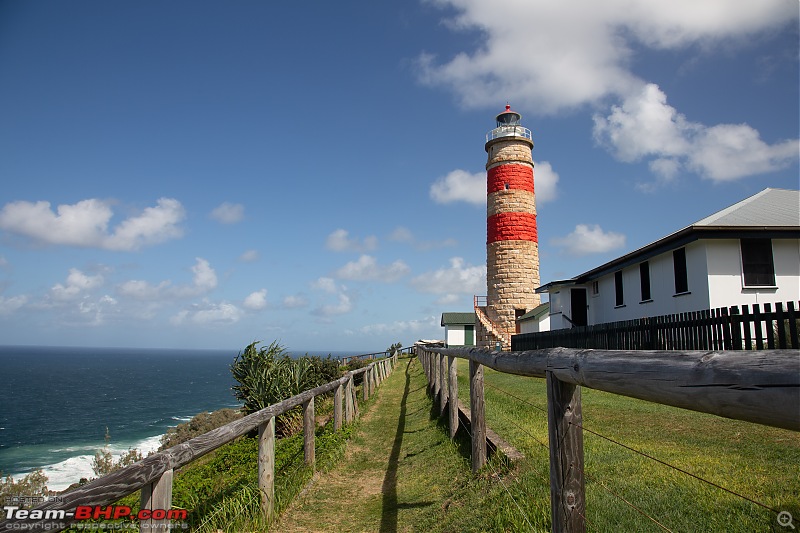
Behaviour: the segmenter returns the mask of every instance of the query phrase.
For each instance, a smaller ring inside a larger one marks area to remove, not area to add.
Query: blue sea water
[[[199,412],[239,406],[231,388],[234,384],[229,368],[239,350],[193,350],[0,346],[0,473],[17,477],[41,468],[49,478],[48,488],[59,491],[83,477],[93,477],[91,463],[95,452],[103,447],[107,427],[112,454],[118,455],[130,448],[137,448],[145,454],[158,448],[160,436],[170,427],[187,420]]]

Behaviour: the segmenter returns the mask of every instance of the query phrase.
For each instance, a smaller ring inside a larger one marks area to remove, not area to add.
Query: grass
[[[453,442],[426,393],[426,382],[418,361],[401,359],[395,371],[366,405],[360,402],[361,418],[338,434],[326,428],[317,432],[317,471],[325,474],[316,476],[302,464],[302,435],[277,441],[276,492],[279,518],[267,527],[261,520],[255,479],[257,450],[253,440],[241,439],[184,469],[175,480],[174,503],[188,508],[193,531],[425,531],[430,533],[460,531],[550,531],[549,468],[545,380],[514,376],[485,369],[486,423],[527,457],[511,468],[496,456],[476,477],[470,470],[468,433],[462,429]],[[800,434],[669,407],[583,388],[582,393],[584,427],[777,510],[787,510],[800,517]],[[596,435],[584,431],[588,531],[640,532],[664,530],[645,514],[674,531],[781,531],[774,512],[679,472]],[[459,392],[462,402],[469,404],[467,361],[459,360]]]
[[[266,531],[268,527],[261,512],[257,478],[258,466],[258,446],[256,437],[241,437],[194,461],[178,471],[173,481],[172,508],[188,510],[187,526],[193,531],[215,533],[219,532]],[[304,462],[303,437],[301,433],[293,436],[276,440],[275,479],[276,513],[283,511],[310,481],[314,473]],[[327,471],[341,459],[353,426],[346,426],[334,433],[331,423],[316,430],[316,471]],[[116,501],[115,505],[131,506],[134,514],[139,510],[139,491]],[[317,415],[323,417],[332,413],[333,403],[331,398],[317,398]],[[95,526],[114,527],[110,520],[100,520]],[[81,531],[75,527],[66,531]]]
[[[583,427],[777,510],[788,510],[800,516],[800,439],[797,433],[670,407],[582,388]],[[591,433],[584,431],[584,446],[588,529],[604,531],[662,531],[661,527],[642,514],[649,515],[673,531],[766,531],[777,527],[776,514],[756,504],[686,475]],[[485,369],[487,424],[527,455],[518,482],[541,494],[536,485],[538,479],[542,487],[550,486],[547,441],[546,391],[544,380],[514,376]],[[518,501],[528,521],[537,521],[542,508],[529,497]],[[463,402],[469,402],[467,361],[459,363],[459,394]],[[515,527],[525,527],[526,518],[515,519]],[[638,509],[628,506],[622,497]]]

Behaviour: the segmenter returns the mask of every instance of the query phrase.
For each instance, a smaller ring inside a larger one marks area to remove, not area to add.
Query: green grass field
[[[401,360],[396,370],[369,402],[360,405],[363,418],[336,434],[328,426],[317,431],[317,471],[322,473],[303,496],[291,504],[313,475],[303,464],[302,435],[277,441],[276,490],[278,513],[290,509],[269,527],[261,521],[256,480],[257,446],[253,439],[241,439],[190,465],[175,477],[173,505],[188,509],[192,531],[423,531],[427,533],[474,531],[550,531],[549,467],[545,380],[508,375],[485,369],[486,424],[526,455],[524,460],[510,466],[497,456],[476,476],[470,470],[468,433],[462,430],[453,442],[426,394],[426,380],[418,361]],[[583,388],[582,393],[588,531],[613,532],[665,531],[698,532],[721,531],[791,531],[778,525],[777,513],[588,432],[595,432],[775,510],[792,512],[796,528],[800,519],[800,433],[782,430],[654,404]],[[463,359],[459,363],[459,393],[462,402],[469,405],[468,364]],[[135,506],[138,494],[124,502]]]
[[[791,511],[796,520],[800,515],[800,433],[688,411],[584,388],[582,392],[583,427],[774,509]],[[650,459],[586,431],[584,443],[588,529],[600,531],[663,531],[648,515],[672,531],[757,531],[786,530],[778,526],[776,513]],[[545,383],[543,379],[514,376],[485,369],[486,423],[527,456],[514,483],[521,491],[506,513],[519,516],[504,527],[514,529],[545,522],[540,497],[549,494],[549,469]],[[462,359],[459,363],[459,393],[462,402],[469,403],[468,363]]]

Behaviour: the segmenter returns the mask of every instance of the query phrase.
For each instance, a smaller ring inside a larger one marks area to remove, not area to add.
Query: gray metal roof
[[[692,226],[707,227],[792,227],[800,227],[800,191],[768,188],[727,208],[717,212],[693,224]]]
[[[537,293],[549,292],[552,287],[576,284],[582,284],[600,277],[612,271],[618,270],[670,250],[675,249],[701,238],[742,238],[746,237],[785,238],[798,238],[800,234],[800,191],[794,190],[767,188],[758,193],[660,239],[568,280],[558,280],[543,285],[535,289]]]

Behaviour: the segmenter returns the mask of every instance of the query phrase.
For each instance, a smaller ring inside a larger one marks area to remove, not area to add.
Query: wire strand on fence
[[[599,485],[610,494],[620,500],[640,514],[653,522],[666,531],[671,533],[673,531],[664,525],[656,519],[634,504],[615,492],[595,477],[590,475],[583,469],[581,469],[582,474],[588,479],[598,484]]]
[[[746,496],[724,487],[718,484],[659,459],[639,450],[633,448],[604,435],[584,427],[581,425],[570,421],[570,424],[580,428],[582,430],[590,433],[644,457],[654,461],[667,467],[682,473],[702,482],[752,503],[770,511],[779,515],[779,511]]]
[[[656,519],[634,504],[612,490],[595,477],[590,475],[581,469],[582,472],[585,477],[597,483],[610,494],[617,498],[643,516],[647,518],[659,526],[666,531],[672,531],[662,524]],[[547,411],[528,401],[498,387],[491,385],[485,384],[494,389],[541,411]],[[541,445],[548,449],[550,447],[540,441],[524,428],[512,421],[510,423],[531,437]],[[585,516],[581,514],[585,521],[588,521]],[[573,466],[571,463],[570,468]]]
[[[519,504],[514,497],[503,480],[498,470],[493,467],[490,462],[487,462],[492,471],[509,496],[532,531],[534,529],[527,515]],[[470,430],[465,423],[461,421],[459,416],[459,423],[464,429],[470,437],[470,440],[472,440],[472,434]]]
[[[581,429],[606,440],[663,465],[724,491],[777,514],[779,511],[759,502],[697,475],[670,464],[641,451],[635,449],[604,435],[584,427],[571,421],[570,423]],[[542,408],[522,398],[516,396],[495,386],[484,384],[489,386],[538,410],[543,410]]]
[[[523,402],[536,409],[546,414],[547,414],[547,409],[534,404],[507,391],[504,390],[485,381],[484,380],[484,385],[494,389],[511,397]]]

